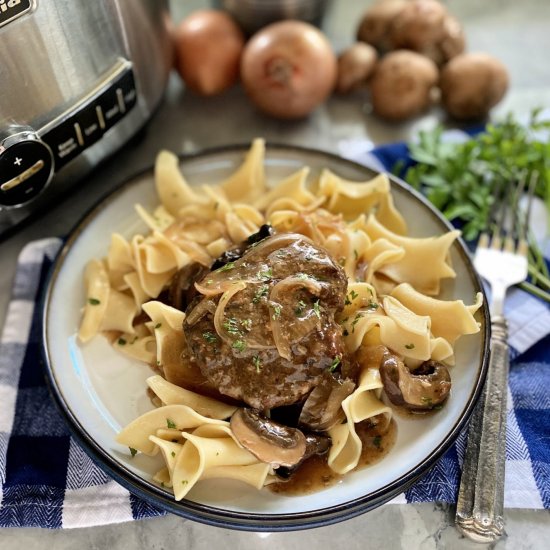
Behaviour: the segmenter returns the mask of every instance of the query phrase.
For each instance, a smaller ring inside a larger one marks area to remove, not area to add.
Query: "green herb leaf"
[[[260,279],[268,279],[272,278],[273,275],[272,270],[271,268],[268,269],[263,271],[259,271],[257,274],[257,278]]]
[[[171,429],[175,429],[176,428],[176,424],[170,419],[167,418],[166,420],[167,424],[167,427]]]
[[[318,300],[313,303],[313,310],[316,316],[319,318],[321,317],[320,312],[320,307],[319,300]]]
[[[257,355],[253,357],[253,364],[255,368],[257,373],[258,373],[261,371],[262,365],[260,357]]]
[[[275,305],[274,307],[273,305],[273,310],[272,319],[275,320],[279,319],[281,314],[282,308],[280,305]]]
[[[230,318],[224,322],[222,326],[223,326],[226,331],[230,334],[237,335],[241,334],[241,332],[239,328],[238,320],[235,318]]]
[[[132,457],[134,457],[137,453],[138,452],[135,448],[129,447],[130,452]]]
[[[337,356],[332,362],[328,370],[331,372],[334,372],[336,368],[340,365],[341,361],[341,357],[339,356]]]
[[[117,344],[121,346],[126,345],[126,343],[127,343],[125,339],[121,337],[121,338],[118,339]]]
[[[95,298],[88,298],[88,303],[91,305],[95,306],[100,304],[101,303],[100,300],[99,300]]]
[[[252,302],[255,304],[259,302],[262,298],[267,296],[269,290],[269,286],[266,284],[264,284],[257,290],[253,298]]]
[[[232,344],[232,348],[239,352],[241,352],[245,350],[246,348],[246,343],[242,340],[237,340]]]
[[[234,269],[235,265],[235,262],[229,262],[222,266],[222,267],[217,269],[216,271],[219,272],[223,272],[228,271]]]
[[[294,311],[296,317],[302,317],[307,307],[306,303],[302,300],[300,300],[297,304],[297,305]]]
[[[158,329],[161,328],[162,324],[163,323],[157,323],[154,327],[154,329]]]
[[[218,341],[217,336],[213,333],[209,331],[207,331],[202,334],[203,339],[210,344],[216,344]]]
[[[406,349],[411,350],[415,348],[415,347],[414,343],[409,343],[411,344],[406,344],[405,347]]]

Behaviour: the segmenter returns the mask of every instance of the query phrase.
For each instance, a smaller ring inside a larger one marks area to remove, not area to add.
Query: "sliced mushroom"
[[[230,420],[231,429],[234,435],[241,445],[263,462],[279,466],[291,467],[299,463],[303,458],[306,452],[306,438],[300,430],[283,425],[266,418],[253,409],[241,408],[235,411]]]
[[[343,420],[345,416],[341,406],[343,400],[351,394],[355,388],[355,383],[349,379],[338,379],[330,373],[325,372],[319,384],[311,391],[304,404],[298,421],[299,425],[315,431],[325,431]]]
[[[175,273],[170,282],[168,289],[167,304],[183,312],[198,293],[195,288],[194,283],[203,277],[209,270],[205,267],[198,263],[190,263],[179,270]]]
[[[451,379],[447,368],[441,363],[434,361],[426,361],[412,373],[399,358],[392,354],[388,353],[383,356],[380,367],[380,373],[386,394],[389,399],[393,404],[417,411],[429,410],[444,402],[448,396],[451,388]]]
[[[306,451],[303,457],[299,463],[292,467],[286,467],[282,466],[276,469],[275,470],[276,475],[285,480],[289,479],[290,477],[305,460],[315,455],[323,455],[327,453],[331,445],[331,440],[329,437],[317,434],[305,434],[306,442]]]

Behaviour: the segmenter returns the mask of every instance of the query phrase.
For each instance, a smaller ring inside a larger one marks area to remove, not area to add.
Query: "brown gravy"
[[[292,496],[299,496],[313,493],[325,489],[338,483],[344,476],[336,473],[327,465],[327,455],[323,456],[314,456],[305,461],[293,474],[288,481],[277,482],[267,486],[272,492]],[[362,442],[362,450],[358,465],[353,471],[375,464],[387,455],[395,443],[397,434],[397,426],[393,419],[386,432],[381,434],[380,426],[374,426],[368,421],[363,422],[356,425],[356,431]]]

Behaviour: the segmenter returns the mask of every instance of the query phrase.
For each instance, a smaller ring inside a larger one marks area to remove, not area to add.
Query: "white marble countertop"
[[[388,125],[365,113],[363,102],[359,96],[332,99],[307,120],[296,122],[280,122],[263,116],[254,110],[238,86],[219,98],[205,99],[186,93],[178,77],[172,75],[164,103],[151,122],[141,140],[127,147],[112,160],[101,167],[74,192],[44,215],[28,223],[12,236],[0,243],[0,326],[3,323],[19,251],[29,241],[49,235],[64,235],[96,200],[124,178],[152,164],[156,152],[162,147],[181,152],[234,142],[246,142],[259,135],[273,141],[291,143],[338,152],[338,142],[343,139],[364,138],[377,144],[407,139],[419,129],[433,126],[443,116],[437,109],[407,124]],[[478,546],[463,539],[453,526],[454,511],[451,506],[435,504],[387,505],[357,518],[332,526],[302,532],[265,534],[245,533],[206,526],[172,516],[104,527],[59,531],[32,529],[0,529],[0,547],[5,550],[53,547],[60,550],[71,548],[184,548],[191,550],[216,547],[224,548],[289,550],[306,546],[360,548],[472,548]],[[511,73],[511,90],[494,114],[512,111],[519,115],[527,115],[534,106],[550,107],[550,65],[547,60],[550,49],[550,3],[546,0],[447,0],[446,4],[464,22],[470,51],[488,51],[501,59]],[[550,511],[506,510],[506,535],[495,548],[530,549],[546,547],[550,532]],[[325,20],[325,29],[337,50],[351,44],[359,16],[370,2],[334,0]],[[209,4],[198,0],[184,2],[172,0],[173,11],[176,21],[187,11]]]

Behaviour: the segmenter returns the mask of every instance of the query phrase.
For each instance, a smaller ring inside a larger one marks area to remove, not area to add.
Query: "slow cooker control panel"
[[[53,156],[50,149],[30,128],[20,127],[10,128],[8,134],[0,142],[0,206],[15,206],[27,202],[39,194],[48,185],[53,173]]]
[[[135,106],[137,99],[135,82],[129,62],[109,82],[68,112],[59,117],[40,132],[42,140],[50,147],[54,155],[55,171],[57,171],[87,148],[95,143],[111,128],[117,123]]]
[[[97,87],[65,112],[38,130],[25,126],[13,126],[0,133],[0,210],[19,207],[33,199],[45,189],[52,179],[54,173],[102,138],[104,134],[125,117],[138,101],[132,65],[129,61],[121,59]]]

